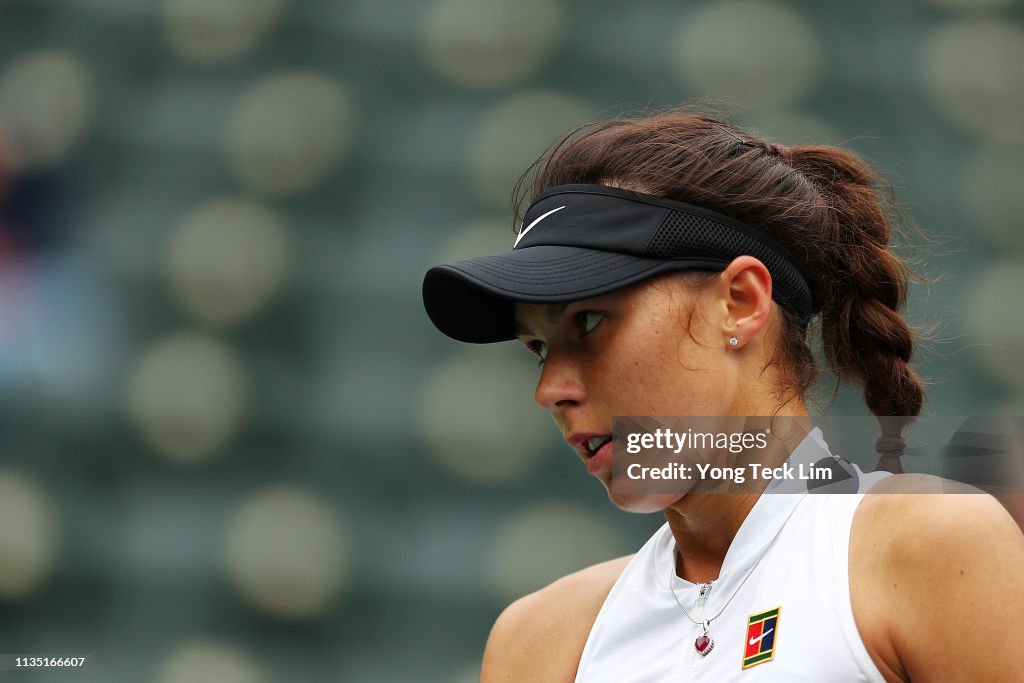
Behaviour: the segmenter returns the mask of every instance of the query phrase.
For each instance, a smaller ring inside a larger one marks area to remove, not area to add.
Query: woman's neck
[[[664,512],[675,540],[676,548],[676,571],[678,576],[694,583],[707,583],[718,578],[723,561],[733,539],[760,495],[754,494],[709,494],[687,495]]]
[[[748,479],[740,486],[713,482],[704,489],[713,492],[691,492],[681,497],[677,502],[665,509],[664,514],[675,539],[676,551],[676,570],[679,577],[694,583],[707,583],[718,578],[724,560],[730,546],[743,523],[770,482],[764,479]],[[756,455],[744,454],[734,460],[772,467],[780,466],[807,436],[814,426],[805,412],[781,416],[769,423],[776,427],[766,449],[758,451]]]

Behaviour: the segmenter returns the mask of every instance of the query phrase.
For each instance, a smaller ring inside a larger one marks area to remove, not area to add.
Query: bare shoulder
[[[888,680],[950,679],[976,678],[983,671],[985,680],[1014,680],[1013,676],[1024,675],[1016,654],[991,646],[990,641],[1006,641],[1004,628],[1024,628],[1024,589],[1018,577],[1024,562],[1024,535],[998,500],[974,487],[927,475],[896,475],[879,482],[862,500],[854,517],[850,543],[850,578],[851,602],[858,629],[872,659]],[[935,643],[951,644],[941,657],[935,657]]]
[[[523,681],[570,683],[573,679],[590,630],[604,601],[614,584],[633,556],[629,555],[589,567],[562,578],[542,589],[517,600],[504,610],[492,628],[484,654],[480,683]]]

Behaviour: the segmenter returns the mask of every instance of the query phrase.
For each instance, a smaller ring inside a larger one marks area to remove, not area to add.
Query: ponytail
[[[879,198],[880,179],[853,153],[835,148],[799,147],[792,149],[793,167],[818,187],[831,211],[823,232],[835,237],[824,256],[832,266],[832,276],[817,283],[822,289],[821,324],[824,351],[830,366],[840,379],[846,379],[862,387],[865,403],[879,421],[882,430],[875,447],[880,457],[875,469],[898,473],[905,472],[900,458],[906,446],[901,430],[920,413],[925,396],[921,380],[910,364],[914,343],[914,334],[899,313],[906,301],[910,271],[889,249],[892,230],[888,216]]]

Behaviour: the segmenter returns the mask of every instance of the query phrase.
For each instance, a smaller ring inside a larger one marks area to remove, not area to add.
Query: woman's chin
[[[686,494],[674,493],[649,493],[627,492],[618,491],[613,487],[608,490],[609,498],[614,505],[623,511],[641,514],[659,512],[679,501]]]

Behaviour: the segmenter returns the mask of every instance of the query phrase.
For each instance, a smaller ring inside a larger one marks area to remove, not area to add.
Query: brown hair
[[[576,183],[611,184],[698,205],[739,219],[772,236],[800,260],[810,279],[813,312],[819,319],[825,358],[838,381],[848,380],[862,387],[865,403],[881,424],[882,434],[875,446],[881,457],[875,468],[898,473],[904,471],[900,459],[905,443],[900,434],[905,424],[918,415],[925,397],[921,381],[909,364],[916,336],[898,312],[905,303],[911,271],[889,248],[898,209],[889,188],[856,153],[838,147],[805,145],[789,147],[769,143],[724,121],[679,109],[640,118],[617,118],[582,128],[561,141],[526,173],[516,191],[518,201],[525,188],[533,199],[553,186]],[[789,369],[788,385],[802,397],[819,376],[805,327],[781,307],[780,349]]]

